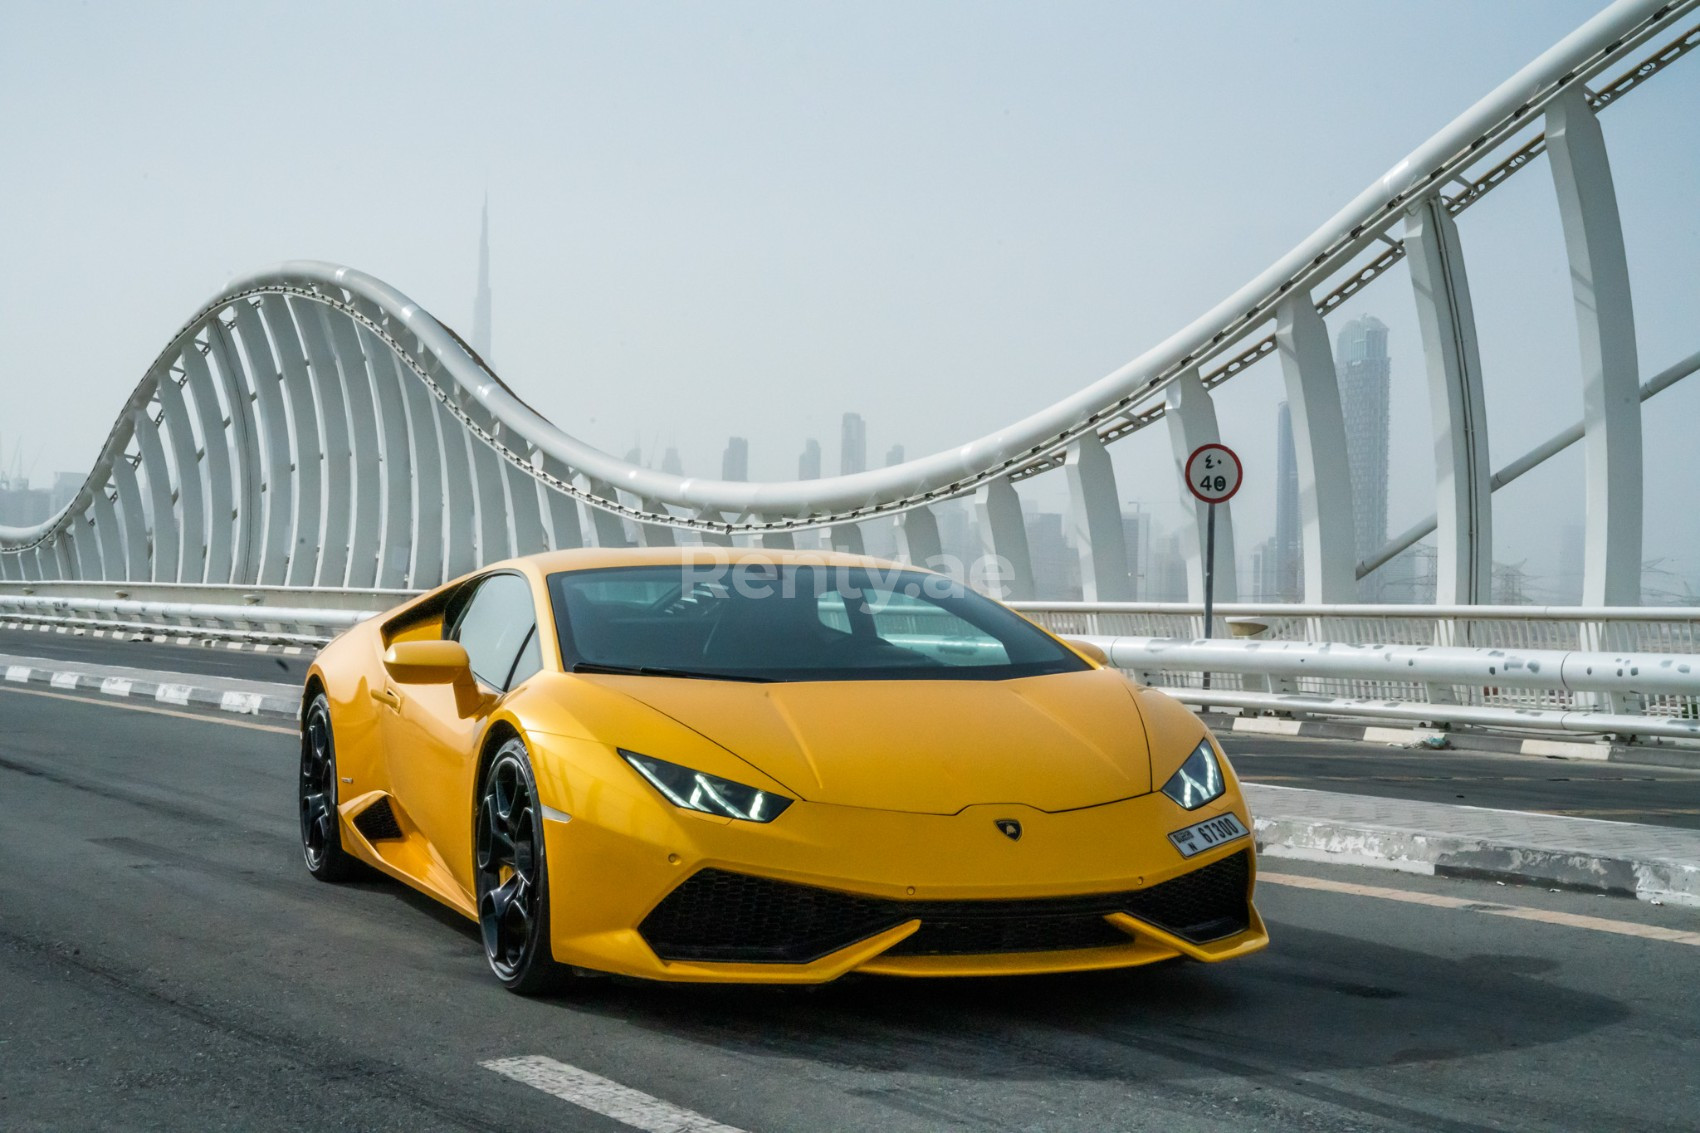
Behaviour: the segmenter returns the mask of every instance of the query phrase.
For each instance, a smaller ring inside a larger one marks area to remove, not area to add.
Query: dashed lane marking
[[[1700,932],[1689,932],[1651,925],[1521,906],[1502,905],[1446,895],[1351,883],[1300,875],[1259,872],[1259,882],[1437,907],[1475,912],[1628,936],[1683,944],[1700,947]]]
[[[293,736],[300,735],[296,729],[262,724],[224,717],[177,711],[110,699],[97,699],[31,689],[6,687],[0,684],[0,692],[69,701],[106,708],[140,712]]]
[[[481,1062],[481,1066],[551,1094],[575,1105],[648,1133],[745,1133],[739,1129],[581,1069],[544,1056],[534,1055]]]

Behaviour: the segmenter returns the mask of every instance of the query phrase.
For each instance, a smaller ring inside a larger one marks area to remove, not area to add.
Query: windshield
[[[556,573],[549,578],[565,669],[582,671],[631,672],[741,680],[794,681],[901,679],[1003,679],[1083,670],[1090,666],[1017,614],[943,576],[899,568],[816,566],[761,562],[627,567]]]

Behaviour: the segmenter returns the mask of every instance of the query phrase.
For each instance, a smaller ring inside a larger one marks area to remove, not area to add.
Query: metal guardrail
[[[1055,633],[1094,641],[1135,678],[1193,703],[1296,715],[1377,717],[1391,720],[1700,739],[1700,608],[1219,604],[1209,640],[1205,639],[1201,605],[1184,603],[1116,604],[1033,602],[1015,604],[1026,616]],[[1578,677],[1578,665],[1597,669],[1600,679]]]
[[[95,631],[146,638],[162,638],[319,646],[350,626],[408,598],[405,592],[316,591],[298,588],[263,588],[114,585],[110,583],[40,583],[24,588],[31,592],[0,592],[0,626]]]
[[[1022,602],[1013,606],[1053,633],[1095,642],[1120,669],[1189,703],[1294,715],[1359,717],[1505,728],[1700,739],[1700,608],[1218,604],[1210,638],[1205,637],[1201,605],[1182,603]],[[0,625],[42,626],[148,637],[314,645],[413,596],[411,591],[42,581],[0,590]]]

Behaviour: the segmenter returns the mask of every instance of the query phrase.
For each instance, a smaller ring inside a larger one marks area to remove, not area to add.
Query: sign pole
[[[1227,502],[1236,494],[1243,478],[1243,467],[1235,452],[1223,445],[1213,442],[1198,447],[1188,457],[1183,467],[1186,485],[1191,494],[1207,507],[1206,538],[1203,557],[1203,638],[1213,638],[1216,525],[1216,504]],[[1202,690],[1211,689],[1211,673],[1205,670],[1202,674]]]
[[[1212,502],[1207,505],[1207,535],[1203,577],[1204,587],[1204,617],[1203,636],[1207,639],[1213,637],[1214,574],[1216,519],[1216,504]],[[1202,687],[1207,691],[1211,686],[1211,674],[1206,670],[1202,676]]]

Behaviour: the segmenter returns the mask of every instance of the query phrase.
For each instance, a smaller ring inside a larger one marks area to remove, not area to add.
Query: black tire
[[[298,795],[303,856],[308,870],[318,880],[335,883],[349,880],[359,873],[359,863],[342,849],[337,811],[338,787],[334,742],[327,697],[321,692],[315,696],[303,717],[301,743],[302,748]]]
[[[516,994],[533,996],[560,989],[570,971],[553,959],[550,941],[550,906],[541,809],[524,742],[511,737],[495,753],[479,785],[474,822],[474,869],[478,916],[487,959],[499,982]]]

